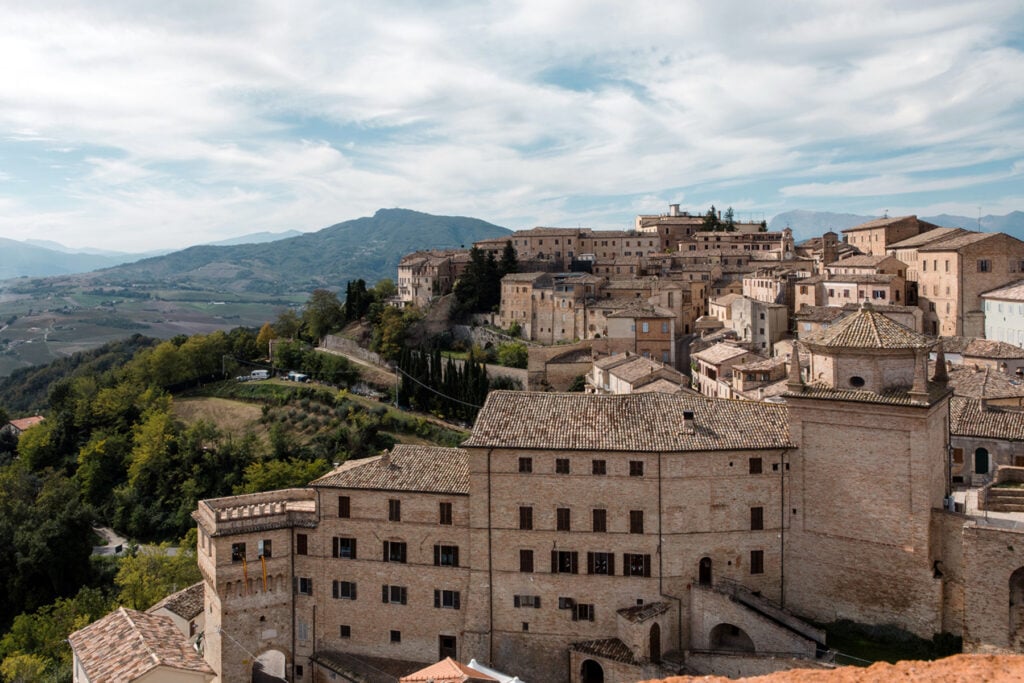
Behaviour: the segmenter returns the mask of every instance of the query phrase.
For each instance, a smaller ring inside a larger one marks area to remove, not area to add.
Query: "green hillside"
[[[200,246],[87,275],[97,283],[115,284],[132,283],[137,287],[188,288],[240,293],[285,294],[292,292],[308,292],[320,287],[341,289],[347,281],[361,278],[371,284],[382,278],[395,278],[399,260],[407,253],[420,249],[468,246],[477,240],[509,234],[507,229],[474,218],[438,216],[402,209],[381,209],[374,215],[337,224],[316,232],[270,243],[229,246]]]

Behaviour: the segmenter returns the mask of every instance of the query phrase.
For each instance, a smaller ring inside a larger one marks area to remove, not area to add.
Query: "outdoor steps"
[[[1008,512],[1024,512],[1024,488],[992,486],[985,491],[985,502],[983,509],[991,511]]]
[[[724,581],[715,586],[716,590],[726,593],[734,600],[780,625],[822,646],[826,643],[826,631],[814,627],[768,599],[755,594],[745,587],[737,583]]]

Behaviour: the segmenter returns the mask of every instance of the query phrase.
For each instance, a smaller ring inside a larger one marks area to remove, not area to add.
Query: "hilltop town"
[[[173,675],[175,680],[443,680],[632,681],[683,674],[745,676],[797,668],[828,669],[857,662],[829,638],[839,623],[933,645],[933,652],[1012,653],[1024,647],[1024,250],[1013,236],[937,226],[912,216],[883,218],[798,243],[789,228],[778,232],[713,211],[693,216],[673,204],[665,214],[637,216],[633,231],[537,227],[462,248],[411,253],[402,258],[385,308],[406,311],[465,346],[525,345],[527,368],[506,370],[523,390],[490,390],[467,439],[457,446],[398,444],[339,462],[303,487],[201,500],[193,515],[200,582],[141,612],[123,607],[70,635],[76,681]],[[4,429],[15,439],[46,422],[39,417],[13,420]],[[358,350],[328,334],[322,344]],[[475,304],[463,303],[469,281]]]

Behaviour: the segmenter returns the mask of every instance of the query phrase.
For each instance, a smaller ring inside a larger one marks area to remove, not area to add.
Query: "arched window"
[[[989,458],[989,452],[983,447],[976,448],[974,459],[974,474],[988,474],[990,465]]]

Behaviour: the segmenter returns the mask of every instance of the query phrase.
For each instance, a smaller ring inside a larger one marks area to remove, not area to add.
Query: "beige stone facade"
[[[901,217],[886,217],[867,222],[842,231],[848,244],[859,249],[863,253],[871,255],[885,255],[889,246],[939,227],[933,224],[923,221],[912,215]]]

